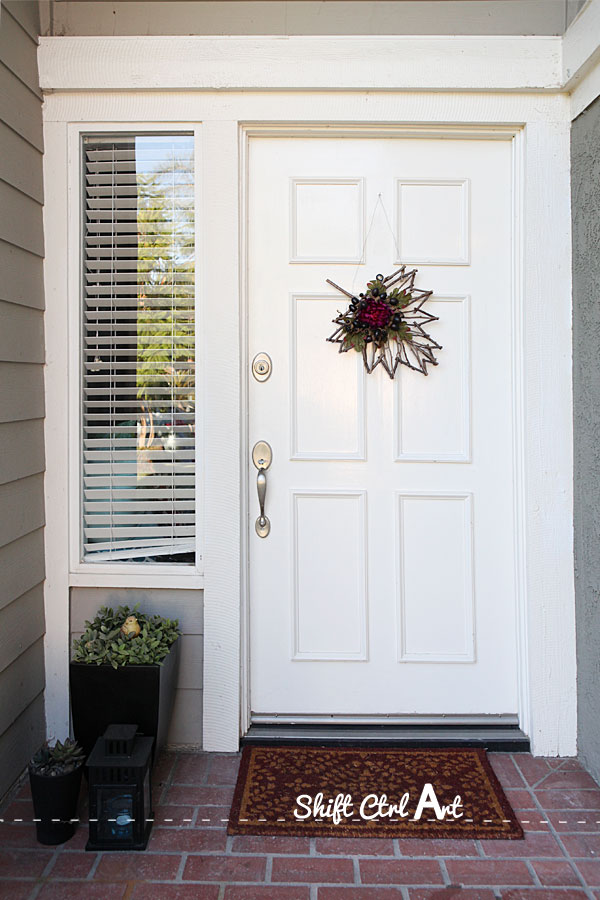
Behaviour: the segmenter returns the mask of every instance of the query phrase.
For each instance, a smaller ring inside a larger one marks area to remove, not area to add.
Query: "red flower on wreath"
[[[388,324],[392,316],[392,312],[388,304],[384,301],[371,299],[368,302],[366,309],[358,311],[356,318],[359,324],[369,326],[375,328],[385,328]]]

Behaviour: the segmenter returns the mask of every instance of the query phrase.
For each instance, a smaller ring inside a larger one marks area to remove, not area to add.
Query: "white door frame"
[[[512,199],[511,307],[512,359],[511,386],[513,424],[513,469],[515,476],[513,488],[515,613],[518,672],[518,724],[527,735],[531,729],[531,712],[529,691],[527,643],[527,593],[524,545],[526,541],[524,516],[525,500],[523,390],[524,366],[522,285],[523,281],[523,259],[520,230],[524,212],[524,128],[512,126],[418,125],[413,124],[365,125],[334,124],[326,127],[291,123],[277,125],[252,123],[240,127],[240,179],[242,195],[242,214],[240,218],[241,244],[241,371],[242,375],[241,396],[244,427],[242,435],[242,546],[243,574],[241,590],[241,730],[244,734],[251,723],[250,694],[250,599],[248,572],[249,549],[252,536],[248,504],[252,486],[249,482],[247,460],[250,454],[248,400],[251,371],[247,330],[249,307],[247,268],[248,262],[248,221],[249,146],[251,139],[263,136],[287,137],[392,138],[484,139],[510,141],[512,145]]]
[[[188,73],[197,61],[197,47],[178,38],[153,39],[169,48],[168,55],[145,54],[138,38],[43,38],[40,60],[45,99],[47,365],[46,408],[59,410],[69,381],[64,345],[62,304],[69,291],[64,258],[78,252],[69,243],[67,194],[78,189],[69,178],[67,155],[69,123],[110,128],[114,122],[139,127],[164,123],[197,126],[203,183],[198,206],[204,229],[200,296],[207,297],[226,270],[230,303],[213,304],[202,338],[204,409],[204,598],[205,620],[204,695],[204,747],[208,750],[235,750],[247,721],[246,542],[246,329],[244,202],[248,138],[255,133],[332,133],[337,127],[354,135],[399,132],[431,136],[445,130],[455,136],[512,139],[515,150],[514,389],[518,439],[514,448],[517,501],[515,513],[521,610],[521,721],[536,754],[571,755],[576,751],[576,683],[572,508],[572,446],[569,98],[551,77],[537,65],[535,86],[529,83],[492,86],[487,79],[489,39],[481,39],[481,65],[468,68],[469,85],[443,87],[441,92],[403,77],[404,92],[385,84],[370,90],[296,90],[254,83],[265,68],[252,67],[247,90],[212,90],[204,83],[190,90],[171,83],[173,72]],[[64,443],[59,424],[52,419],[47,428],[47,547],[46,618],[53,629],[46,642],[47,681],[54,685],[47,711],[48,729],[61,730],[68,711],[68,587],[70,579],[65,523],[66,474],[58,450]],[[546,69],[554,73],[556,39],[533,40],[526,47],[549,47]],[[215,87],[222,87],[224,58],[217,53],[214,63]],[[90,86],[89,54],[94,48],[105,56],[93,68],[94,84]],[[273,47],[285,56],[289,43],[273,38]],[[440,39],[433,38],[431,52],[438,52]],[[469,50],[479,47],[476,39],[469,39]],[[166,64],[177,53],[178,67]]]

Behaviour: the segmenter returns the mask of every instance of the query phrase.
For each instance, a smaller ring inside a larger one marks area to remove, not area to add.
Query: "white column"
[[[571,311],[571,240],[569,123],[568,99],[563,97],[558,121],[537,122],[526,125],[526,144],[524,244],[524,337],[526,502],[529,684],[531,716],[530,735],[534,754],[568,756],[576,753],[577,715],[573,537],[573,463]]]
[[[69,389],[68,374],[69,340],[78,340],[77,335],[69,335],[68,294],[68,275],[70,265],[78,272],[77,260],[68,259],[68,204],[67,123],[46,122],[44,132],[45,153],[44,157],[45,307],[45,331],[46,353],[45,382],[46,409],[45,426],[45,502],[46,506],[45,551],[46,578],[44,587],[46,632],[44,645],[46,682],[45,699],[47,736],[63,740],[69,733],[69,585],[68,476],[69,443],[68,432]]]
[[[238,126],[236,121],[211,121],[203,124],[200,150],[202,179],[201,222],[202,243],[197,255],[198,265],[203,268],[199,306],[203,333],[202,348],[203,361],[202,368],[204,432],[204,567],[205,579],[204,602],[204,681],[203,748],[212,751],[233,751],[238,749],[240,728],[240,575],[241,569],[240,464],[240,370],[239,253],[239,193]]]

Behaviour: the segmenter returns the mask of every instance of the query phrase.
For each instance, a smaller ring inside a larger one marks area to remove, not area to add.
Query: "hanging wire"
[[[374,206],[369,225],[362,248],[360,256],[360,260],[354,272],[350,291],[354,292],[354,287],[360,266],[365,264],[365,253],[369,237],[371,233],[378,208],[380,205],[388,228],[393,240],[397,256],[396,257],[399,264],[400,260],[400,251],[396,236],[393,229],[383,201],[382,193],[378,193],[376,202]]]

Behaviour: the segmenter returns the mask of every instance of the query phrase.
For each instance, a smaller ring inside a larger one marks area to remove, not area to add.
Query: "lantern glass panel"
[[[103,839],[127,841],[133,838],[133,829],[135,821],[134,808],[134,792],[111,788],[99,788],[98,793],[99,820],[98,837]]]

